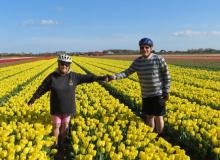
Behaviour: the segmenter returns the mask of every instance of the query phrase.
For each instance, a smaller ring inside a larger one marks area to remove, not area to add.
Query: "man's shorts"
[[[60,124],[63,123],[61,124],[65,123],[68,124],[70,121],[71,116],[69,115],[51,115],[51,119],[53,124]]]
[[[166,114],[166,110],[165,103],[166,101],[161,97],[163,96],[153,96],[155,97],[143,98],[142,101],[142,113],[147,115],[162,116]]]

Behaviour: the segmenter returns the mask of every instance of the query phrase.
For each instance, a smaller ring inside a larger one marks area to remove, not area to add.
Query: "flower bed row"
[[[218,148],[220,147],[219,140],[220,135],[219,128],[220,118],[219,120],[220,112],[212,109],[206,106],[201,106],[195,103],[190,102],[186,99],[182,99],[174,96],[171,96],[167,104],[167,114],[165,120],[168,127],[173,131],[178,134],[181,142],[188,147],[191,147],[200,157],[204,157],[209,156],[218,157],[220,153]],[[140,87],[138,83],[134,81],[127,79],[122,80],[114,81],[109,84],[111,90],[118,94],[119,96],[123,98],[125,97],[125,101],[130,102],[131,106],[140,107],[141,101],[140,91]],[[87,68],[91,72],[100,75],[109,73],[104,70],[99,69],[93,66],[83,63],[83,67]],[[196,121],[193,123],[191,122]]]

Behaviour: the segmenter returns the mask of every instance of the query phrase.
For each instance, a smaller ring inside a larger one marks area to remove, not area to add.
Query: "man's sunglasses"
[[[58,64],[64,66],[65,65],[67,67],[71,66],[70,65],[70,63],[66,62],[58,62]]]
[[[151,47],[147,46],[143,46],[145,47],[141,46],[140,48],[141,50],[145,49],[149,49]]]

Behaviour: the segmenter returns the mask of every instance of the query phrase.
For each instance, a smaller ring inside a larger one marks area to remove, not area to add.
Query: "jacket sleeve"
[[[32,98],[28,101],[28,105],[30,105],[34,103],[36,99],[40,98],[40,97],[46,93],[46,92],[50,90],[51,86],[51,73],[50,75],[46,77],[42,83],[38,88],[34,94],[33,94]]]
[[[106,77],[107,76],[97,76],[93,74],[83,74],[75,73],[75,76],[77,84],[86,83],[90,83],[96,81],[105,81]]]
[[[160,59],[160,63],[159,67],[162,81],[162,89],[163,93],[168,93],[170,88],[171,81],[170,74],[168,70],[168,67],[166,63],[164,58],[162,58]]]
[[[136,71],[135,62],[135,60],[129,67],[129,68],[123,71],[124,72],[117,73],[114,75],[115,79],[122,79],[127,77],[132,74]]]

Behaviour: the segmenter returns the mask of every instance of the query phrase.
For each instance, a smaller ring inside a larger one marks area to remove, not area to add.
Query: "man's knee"
[[[155,116],[155,122],[160,124],[164,123],[163,116]]]
[[[143,119],[145,123],[146,124],[152,127],[154,127],[154,116],[152,115],[145,115],[147,114],[143,115]]]
[[[146,121],[149,123],[153,123],[155,117],[152,115],[146,115]]]
[[[155,119],[156,125],[156,129],[159,134],[163,132],[164,125],[163,116],[156,116]]]

